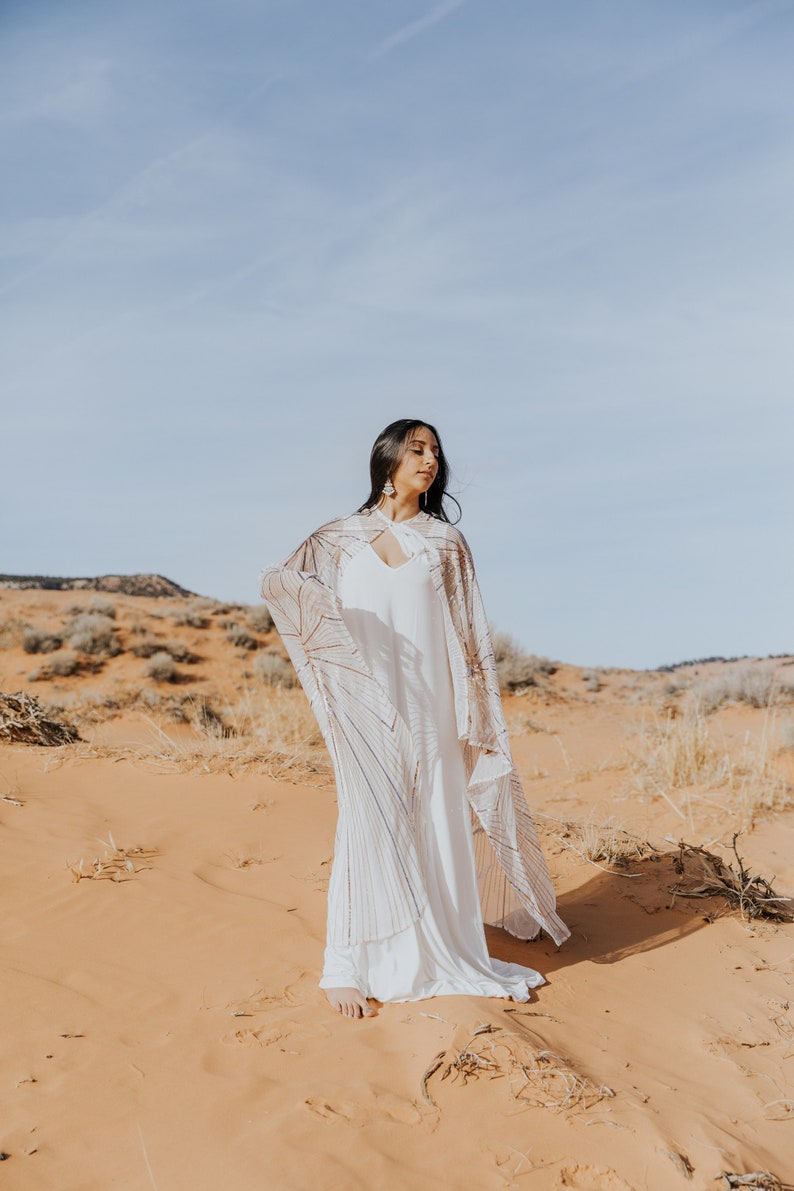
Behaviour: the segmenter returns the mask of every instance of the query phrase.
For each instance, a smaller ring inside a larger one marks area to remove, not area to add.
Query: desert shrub
[[[23,631],[22,645],[25,652],[30,654],[54,652],[61,648],[62,638],[52,633],[34,626],[26,625]]]
[[[259,654],[252,665],[255,676],[267,685],[278,687],[292,688],[298,684],[298,677],[291,663],[283,658],[276,652],[267,651]]]
[[[80,660],[76,653],[69,651],[63,651],[46,662],[28,675],[29,681],[37,681],[48,680],[55,677],[64,677],[73,675],[80,670]]]
[[[175,682],[179,676],[177,667],[170,653],[161,650],[150,657],[145,668],[145,673],[150,679],[160,682]]]
[[[596,693],[600,691],[602,686],[600,673],[596,670],[591,669],[582,671],[582,680],[587,690]]]
[[[178,626],[185,626],[200,629],[206,628],[210,624],[209,615],[217,606],[216,601],[208,599],[199,599],[192,602],[174,614],[173,619],[174,624]]]
[[[550,675],[556,672],[555,664],[545,658],[524,654],[513,638],[506,633],[495,633],[492,640],[499,684],[503,689],[514,690],[530,686],[536,686],[540,675]]]
[[[73,648],[82,653],[109,656],[115,656],[122,651],[115,633],[115,627],[112,619],[97,613],[86,612],[74,616],[67,624],[64,630],[64,636]]]
[[[225,639],[234,646],[248,650],[256,650],[258,647],[258,643],[255,638],[251,636],[247,629],[235,622],[231,622],[225,635]]]
[[[755,708],[771,707],[780,695],[792,695],[794,687],[778,682],[772,667],[746,664],[734,667],[722,674],[703,679],[692,686],[692,694],[704,712],[714,711],[726,704],[745,704]]]
[[[266,605],[252,605],[247,609],[246,616],[248,625],[254,632],[263,633],[268,633],[273,629],[274,623],[271,615]]]
[[[116,606],[112,601],[98,594],[92,599],[88,605],[88,611],[112,619],[116,619]]]
[[[165,641],[152,637],[146,637],[131,648],[131,652],[138,658],[150,658],[159,653],[166,653],[171,656],[174,661],[189,664],[194,664],[199,660],[197,655],[192,652],[183,642],[175,641]]]
[[[22,644],[24,631],[26,627],[22,621],[13,617],[0,622],[0,648],[5,649],[16,648]]]

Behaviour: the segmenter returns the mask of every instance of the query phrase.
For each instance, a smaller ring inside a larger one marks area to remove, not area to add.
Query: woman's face
[[[419,496],[430,488],[437,475],[439,447],[434,434],[426,427],[419,427],[409,433],[404,446],[402,458],[392,478],[397,494],[403,496]]]

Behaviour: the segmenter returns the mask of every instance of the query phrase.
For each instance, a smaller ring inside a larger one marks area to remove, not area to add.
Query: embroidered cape
[[[373,675],[346,626],[337,593],[340,577],[350,559],[389,527],[407,554],[426,551],[431,577],[443,609],[459,739],[462,745],[483,919],[523,939],[534,938],[542,928],[559,945],[571,934],[556,912],[556,898],[527,803],[511,757],[489,629],[469,547],[458,529],[424,512],[407,522],[394,523],[374,509],[335,519],[312,533],[285,561],[260,573],[260,590],[313,708],[334,765],[339,811],[329,892],[328,942],[340,946],[386,938],[419,919],[427,899],[420,869],[417,841],[418,768],[411,735],[394,705]]]

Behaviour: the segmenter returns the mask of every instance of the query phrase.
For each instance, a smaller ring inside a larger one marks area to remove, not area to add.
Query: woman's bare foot
[[[327,998],[332,1007],[345,1016],[356,1018],[374,1015],[375,1011],[369,1005],[366,999],[357,988],[351,987],[325,988]]]

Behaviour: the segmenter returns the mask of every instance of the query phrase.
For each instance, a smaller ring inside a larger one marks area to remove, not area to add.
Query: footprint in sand
[[[413,1102],[389,1093],[382,1093],[376,1096],[377,1110],[395,1122],[407,1124],[416,1124],[421,1120],[422,1114]]]
[[[633,1191],[632,1187],[623,1178],[610,1168],[600,1166],[578,1165],[563,1168],[560,1173],[561,1186],[579,1191]]]
[[[341,1122],[354,1127],[359,1128],[367,1123],[368,1115],[362,1107],[354,1102],[342,1100],[328,1100],[322,1097],[312,1097],[305,1100],[306,1105],[312,1113],[326,1120],[333,1122]]]

